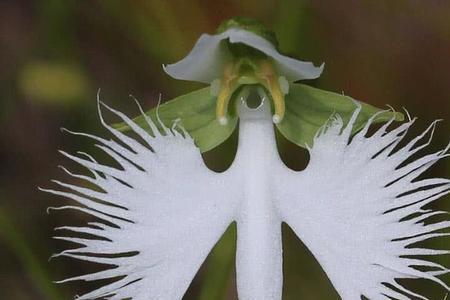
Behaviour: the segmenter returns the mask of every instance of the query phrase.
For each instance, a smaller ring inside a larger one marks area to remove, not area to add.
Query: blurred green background
[[[322,78],[308,83],[320,88],[340,92],[381,107],[390,104],[399,109],[406,107],[413,116],[419,117],[416,133],[434,119],[443,119],[430,151],[439,149],[448,142],[450,129],[450,1],[420,0],[343,1],[269,0],[240,1],[172,0],[97,1],[45,0],[38,1],[4,0],[0,2],[0,227],[0,300],[52,300],[69,299],[99,285],[95,283],[73,283],[55,286],[50,281],[97,270],[98,266],[65,259],[48,260],[50,255],[68,246],[61,242],[52,240],[53,226],[84,223],[85,216],[72,213],[46,214],[46,207],[59,204],[61,200],[37,192],[36,186],[48,186],[50,178],[65,177],[56,166],[66,162],[56,151],[63,148],[68,151],[87,150],[96,153],[87,140],[61,134],[59,130],[62,126],[79,131],[102,133],[96,113],[95,93],[101,87],[103,100],[130,115],[138,114],[129,94],[136,96],[147,109],[154,106],[160,93],[163,101],[202,86],[194,83],[176,81],[165,75],[160,65],[177,61],[189,51],[202,32],[212,33],[222,20],[235,16],[255,17],[277,32],[282,52],[301,59],[326,64]],[[285,274],[284,299],[339,299],[315,260],[287,226],[284,230]],[[233,226],[202,268],[184,299],[236,299],[233,262],[235,228]],[[222,169],[230,163],[235,145],[235,138],[205,156],[211,168]],[[286,163],[297,170],[305,166],[308,157],[304,151],[280,139],[280,150]],[[412,281],[407,283],[435,299],[443,299],[445,292],[435,285]],[[427,175],[446,176],[450,171],[450,161],[444,161]],[[449,210],[448,198],[434,205]],[[450,241],[441,241],[437,247],[449,249]],[[450,263],[448,257],[440,260]]]

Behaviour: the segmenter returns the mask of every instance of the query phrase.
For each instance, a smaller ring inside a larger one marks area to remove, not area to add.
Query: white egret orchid
[[[177,79],[196,81],[211,84],[211,93],[218,97],[216,112],[219,122],[223,125],[227,125],[227,108],[234,91],[242,84],[262,84],[269,92],[273,99],[274,109],[273,122],[278,124],[282,121],[285,112],[284,95],[289,94],[289,82],[307,79],[314,79],[320,76],[324,66],[314,67],[313,63],[300,61],[280,54],[276,49],[277,41],[274,34],[252,20],[239,18],[226,21],[220,26],[216,35],[203,34],[199,39],[190,53],[182,60],[174,64],[165,67],[165,71],[171,76]]]
[[[91,215],[101,220],[84,227],[65,226],[57,229],[97,238],[62,236],[56,238],[80,244],[78,248],[66,250],[55,256],[66,256],[112,266],[104,271],[71,278],[63,281],[118,279],[80,297],[79,300],[96,299],[181,299],[203,261],[231,223],[237,222],[237,287],[240,300],[279,300],[282,296],[282,252],[281,223],[286,222],[310,250],[324,269],[342,299],[359,300],[363,296],[370,299],[428,299],[397,283],[398,278],[429,279],[449,291],[450,287],[439,277],[449,272],[447,268],[424,258],[428,256],[449,254],[448,250],[429,249],[417,246],[418,242],[450,235],[444,230],[450,226],[450,222],[436,216],[445,216],[446,212],[429,210],[426,206],[450,192],[450,180],[442,178],[419,179],[420,175],[441,159],[448,156],[450,145],[441,151],[416,158],[417,153],[429,146],[436,122],[419,136],[408,142],[404,138],[415,119],[393,126],[397,116],[332,93],[320,92],[331,104],[323,99],[319,117],[311,112],[312,123],[322,120],[322,115],[334,110],[340,112],[316,127],[299,127],[296,133],[284,134],[300,144],[310,138],[296,139],[296,135],[315,131],[309,142],[310,163],[304,171],[296,172],[286,167],[279,157],[275,140],[272,108],[273,95],[269,89],[251,82],[230,95],[230,108],[240,120],[238,150],[232,166],[223,173],[216,173],[206,167],[201,156],[202,151],[220,142],[197,132],[222,128],[216,117],[208,115],[207,122],[194,123],[196,113],[206,110],[191,108],[191,100],[204,97],[215,105],[214,96],[204,91],[174,100],[157,114],[153,111],[134,120],[100,102],[99,111],[102,124],[116,139],[107,139],[83,133],[74,133],[92,138],[100,149],[117,162],[118,167],[99,162],[86,153],[77,156],[62,152],[66,156],[89,170],[93,176],[75,174],[63,168],[68,174],[93,186],[87,187],[55,181],[64,190],[44,189],[48,192],[77,201],[81,206],[63,206],[56,209],[74,209]],[[168,72],[182,78],[192,73],[197,80],[208,81],[221,73],[214,69],[214,75],[203,76],[204,65],[194,66],[207,44],[203,37],[192,53],[198,53],[184,63],[165,68]],[[225,38],[251,46],[254,36],[240,29],[209,38],[215,41]],[[114,127],[105,123],[100,110],[101,104],[123,120],[123,125]],[[247,107],[248,96],[255,92],[259,94],[262,103],[257,107]],[[371,125],[386,114],[390,116],[386,123],[369,135]],[[306,69],[301,78],[318,76],[308,63]],[[138,138],[132,138],[119,129],[130,128]],[[168,128],[167,122],[181,117],[181,121]],[[254,47],[276,59],[274,52],[266,53],[262,47]],[[293,97],[285,101],[303,101]],[[287,105],[285,119],[290,111]],[[173,113],[178,106],[180,113]]]

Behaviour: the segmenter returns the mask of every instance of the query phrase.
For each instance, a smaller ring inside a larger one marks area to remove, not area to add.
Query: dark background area
[[[86,216],[73,213],[46,213],[46,207],[61,204],[61,200],[37,191],[37,186],[49,186],[49,179],[64,176],[57,166],[67,162],[57,152],[58,148],[72,152],[82,150],[95,152],[89,141],[62,134],[58,128],[63,127],[86,132],[103,133],[98,121],[95,98],[97,90],[102,88],[102,100],[130,115],[138,113],[128,94],[134,94],[146,108],[154,107],[161,93],[163,101],[203,86],[195,83],[175,81],[163,72],[161,65],[176,61],[186,55],[202,32],[212,33],[221,21],[236,15],[257,18],[277,33],[282,52],[303,60],[326,64],[324,73],[319,79],[307,83],[323,89],[340,92],[380,107],[390,104],[397,109],[407,108],[412,115],[419,117],[413,133],[417,133],[435,119],[445,119],[440,124],[430,151],[441,149],[449,140],[450,122],[450,2],[409,0],[353,1],[260,0],[248,1],[184,1],[180,0],[162,1],[75,1],[43,0],[39,1],[3,0],[0,4],[0,282],[0,300],[51,300],[70,299],[98,285],[81,283],[54,285],[52,281],[97,270],[98,266],[65,259],[48,260],[49,256],[69,245],[51,239],[54,226],[83,223]],[[339,299],[316,261],[289,229],[284,229],[285,272],[284,299]],[[185,299],[217,299],[215,292],[221,291],[223,299],[236,299],[232,264],[226,249],[233,246],[232,230],[216,252],[224,254],[208,261],[212,267],[205,266],[200,272]],[[304,151],[282,141],[280,147],[286,162],[300,168],[307,159]],[[232,142],[206,155],[209,164],[218,168],[232,157]],[[445,292],[436,285],[411,281],[417,290],[425,293],[433,299],[443,299]],[[450,164],[448,160],[441,163],[427,175],[449,176]],[[436,204],[443,209],[450,209],[447,198]],[[449,249],[449,243],[442,242],[437,247]]]

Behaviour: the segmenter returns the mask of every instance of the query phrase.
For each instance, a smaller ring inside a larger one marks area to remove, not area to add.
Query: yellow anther
[[[267,60],[262,60],[259,65],[259,69],[255,75],[260,79],[262,85],[264,85],[271,95],[274,105],[274,109],[273,122],[277,124],[283,120],[285,113],[284,91],[287,89],[283,89],[280,85],[279,77],[275,71],[271,62]]]
[[[230,64],[225,67],[223,78],[221,80],[220,90],[217,98],[216,111],[216,117],[221,125],[226,125],[228,121],[227,116],[228,106],[231,97],[237,87],[237,83],[238,77],[235,66],[234,64]]]

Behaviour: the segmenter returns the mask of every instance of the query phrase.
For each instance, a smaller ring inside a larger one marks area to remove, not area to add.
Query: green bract
[[[330,118],[334,113],[338,114],[347,122],[354,110],[355,105],[352,98],[336,93],[325,91],[302,84],[292,84],[286,100],[286,114],[284,120],[275,126],[290,141],[302,147],[311,146],[315,135],[318,131]],[[208,87],[180,96],[146,112],[152,119],[157,119],[157,109],[159,117],[164,124],[169,127],[176,123],[180,124],[193,138],[202,152],[210,150],[224,142],[232,133],[236,127],[238,118],[234,112],[231,115],[230,122],[225,126],[220,125],[215,117],[215,97],[211,95]],[[372,116],[381,110],[371,105],[362,103],[362,109],[355,126],[355,131],[361,128],[368,120]],[[382,122],[394,117],[399,121],[403,120],[403,114],[387,111],[376,118],[375,122]],[[145,121],[143,116],[139,116],[133,120],[145,128]],[[120,130],[125,131],[131,129],[124,123],[114,125]]]
[[[260,23],[251,19],[243,18],[234,18],[222,23],[215,35],[203,34],[189,54],[178,62],[164,67],[166,73],[176,79],[195,81],[210,84],[210,87],[186,94],[160,105],[159,110],[159,117],[166,126],[171,127],[176,121],[191,135],[202,152],[208,151],[224,142],[232,133],[236,126],[238,118],[234,106],[240,93],[248,87],[257,88],[265,92],[263,96],[271,100],[274,124],[287,139],[302,147],[311,146],[315,135],[333,114],[338,113],[346,122],[354,109],[354,100],[349,97],[300,84],[293,83],[299,80],[313,79],[320,76],[324,66],[316,67],[310,62],[300,61],[280,54],[277,48],[278,43],[274,34]],[[359,130],[379,109],[367,104],[362,104],[362,111],[353,130]],[[377,115],[375,122],[381,122],[392,118],[403,120],[402,113],[386,112]],[[129,129],[126,124],[117,124],[116,127],[124,131]],[[134,120],[141,125],[146,123],[141,115]],[[152,109],[146,113],[156,118],[156,109]]]
[[[330,118],[334,114],[339,114],[343,119],[346,124],[354,111],[355,104],[352,98],[344,95],[326,91],[302,84],[291,84],[289,95],[286,95],[286,113],[283,122],[277,125],[278,130],[290,141],[302,147],[312,146],[314,137],[318,131]],[[360,102],[362,106],[361,111],[353,127],[353,132],[359,131],[375,113],[380,113],[375,119],[374,123],[384,122],[393,118],[397,121],[404,121],[403,113],[388,111],[381,112],[380,109],[366,103]]]
[[[226,126],[220,125],[215,117],[215,97],[211,95],[210,88],[204,88],[178,97],[162,104],[157,108],[150,109],[146,114],[155,120],[159,117],[163,124],[169,127],[178,122],[192,137],[195,141],[197,146],[204,152],[214,148],[226,140],[231,135],[237,124],[237,116],[232,117]],[[150,130],[146,125],[146,122],[143,116],[138,116],[134,121],[145,129]],[[131,128],[124,123],[114,125],[116,128],[122,131],[126,131]]]

